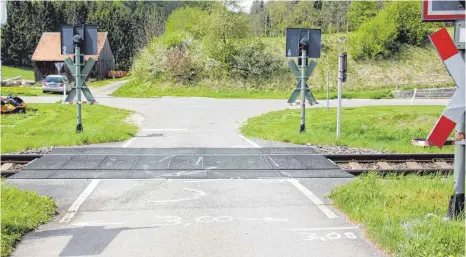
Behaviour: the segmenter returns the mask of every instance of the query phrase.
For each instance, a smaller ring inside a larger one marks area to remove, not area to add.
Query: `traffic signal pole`
[[[76,83],[76,87],[77,115],[77,122],[76,133],[82,133],[83,131],[82,121],[81,116],[81,79],[82,81],[81,72],[81,55],[80,50],[81,50],[79,45],[75,45],[75,71],[76,77],[75,81]]]
[[[300,130],[299,132],[301,133],[306,131],[305,124],[305,111],[306,91],[306,71],[307,57],[307,53],[306,49],[303,49],[301,55],[301,82],[300,80],[301,86],[301,99],[302,97],[301,104],[301,119]]]

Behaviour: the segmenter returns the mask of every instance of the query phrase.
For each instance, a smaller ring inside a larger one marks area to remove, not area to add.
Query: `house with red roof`
[[[35,81],[37,82],[43,80],[48,75],[58,74],[55,63],[60,62],[64,62],[65,59],[69,57],[74,61],[74,55],[62,55],[61,46],[60,32],[44,32],[41,37],[39,42],[31,58],[34,64]],[[96,55],[85,55],[85,61],[92,57],[96,62],[88,77],[89,78],[94,78],[98,80],[101,80],[106,78],[109,71],[114,69],[115,65],[115,61],[109,42],[107,35],[107,32],[98,32],[97,37],[97,49],[98,51]],[[66,74],[69,78],[71,75],[65,64],[60,74]]]

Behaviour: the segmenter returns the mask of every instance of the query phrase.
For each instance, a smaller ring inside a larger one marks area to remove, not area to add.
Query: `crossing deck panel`
[[[312,148],[299,147],[295,148],[149,148],[59,148],[26,166],[24,170],[10,178],[238,178],[283,177],[342,177],[351,176],[341,170],[333,163],[320,154],[316,154]]]

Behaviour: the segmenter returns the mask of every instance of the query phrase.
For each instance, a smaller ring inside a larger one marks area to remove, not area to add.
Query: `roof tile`
[[[68,57],[72,58],[72,55],[62,55],[61,52],[60,32],[44,32],[41,37],[39,42],[32,56],[32,61],[64,61]],[[88,60],[91,57],[96,60],[98,60],[100,54],[103,49],[108,32],[98,32],[97,39],[97,43],[98,55],[86,55],[84,60]]]

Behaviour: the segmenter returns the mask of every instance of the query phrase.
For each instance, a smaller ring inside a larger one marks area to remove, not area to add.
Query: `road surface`
[[[256,178],[252,179],[51,179],[38,180],[28,179],[8,180],[4,182],[51,196],[57,201],[59,213],[53,221],[40,227],[37,231],[27,234],[12,256],[18,257],[87,256],[171,256],[175,257],[188,256],[210,257],[215,256],[287,256],[332,256],[368,256],[386,256],[365,238],[362,227],[349,221],[344,214],[332,206],[332,202],[326,196],[337,186],[349,182],[352,178],[320,178],[312,179],[276,178],[272,179]],[[100,104],[134,110],[138,114],[131,119],[141,127],[136,137],[128,141],[102,145],[128,148],[143,147],[157,148],[164,147],[227,147],[258,148],[266,146],[283,146],[287,144],[243,138],[237,127],[248,118],[271,111],[297,107],[289,107],[284,100],[245,100],[169,97],[145,99],[113,98],[104,95],[119,86],[112,85],[96,91],[96,97]],[[387,105],[410,104],[404,100],[343,100],[344,106]],[[25,97],[26,103],[41,102],[54,102],[61,97]],[[415,104],[446,104],[447,100],[416,100]],[[336,101],[332,100],[329,105],[335,106]],[[326,106],[323,100],[318,107]]]

